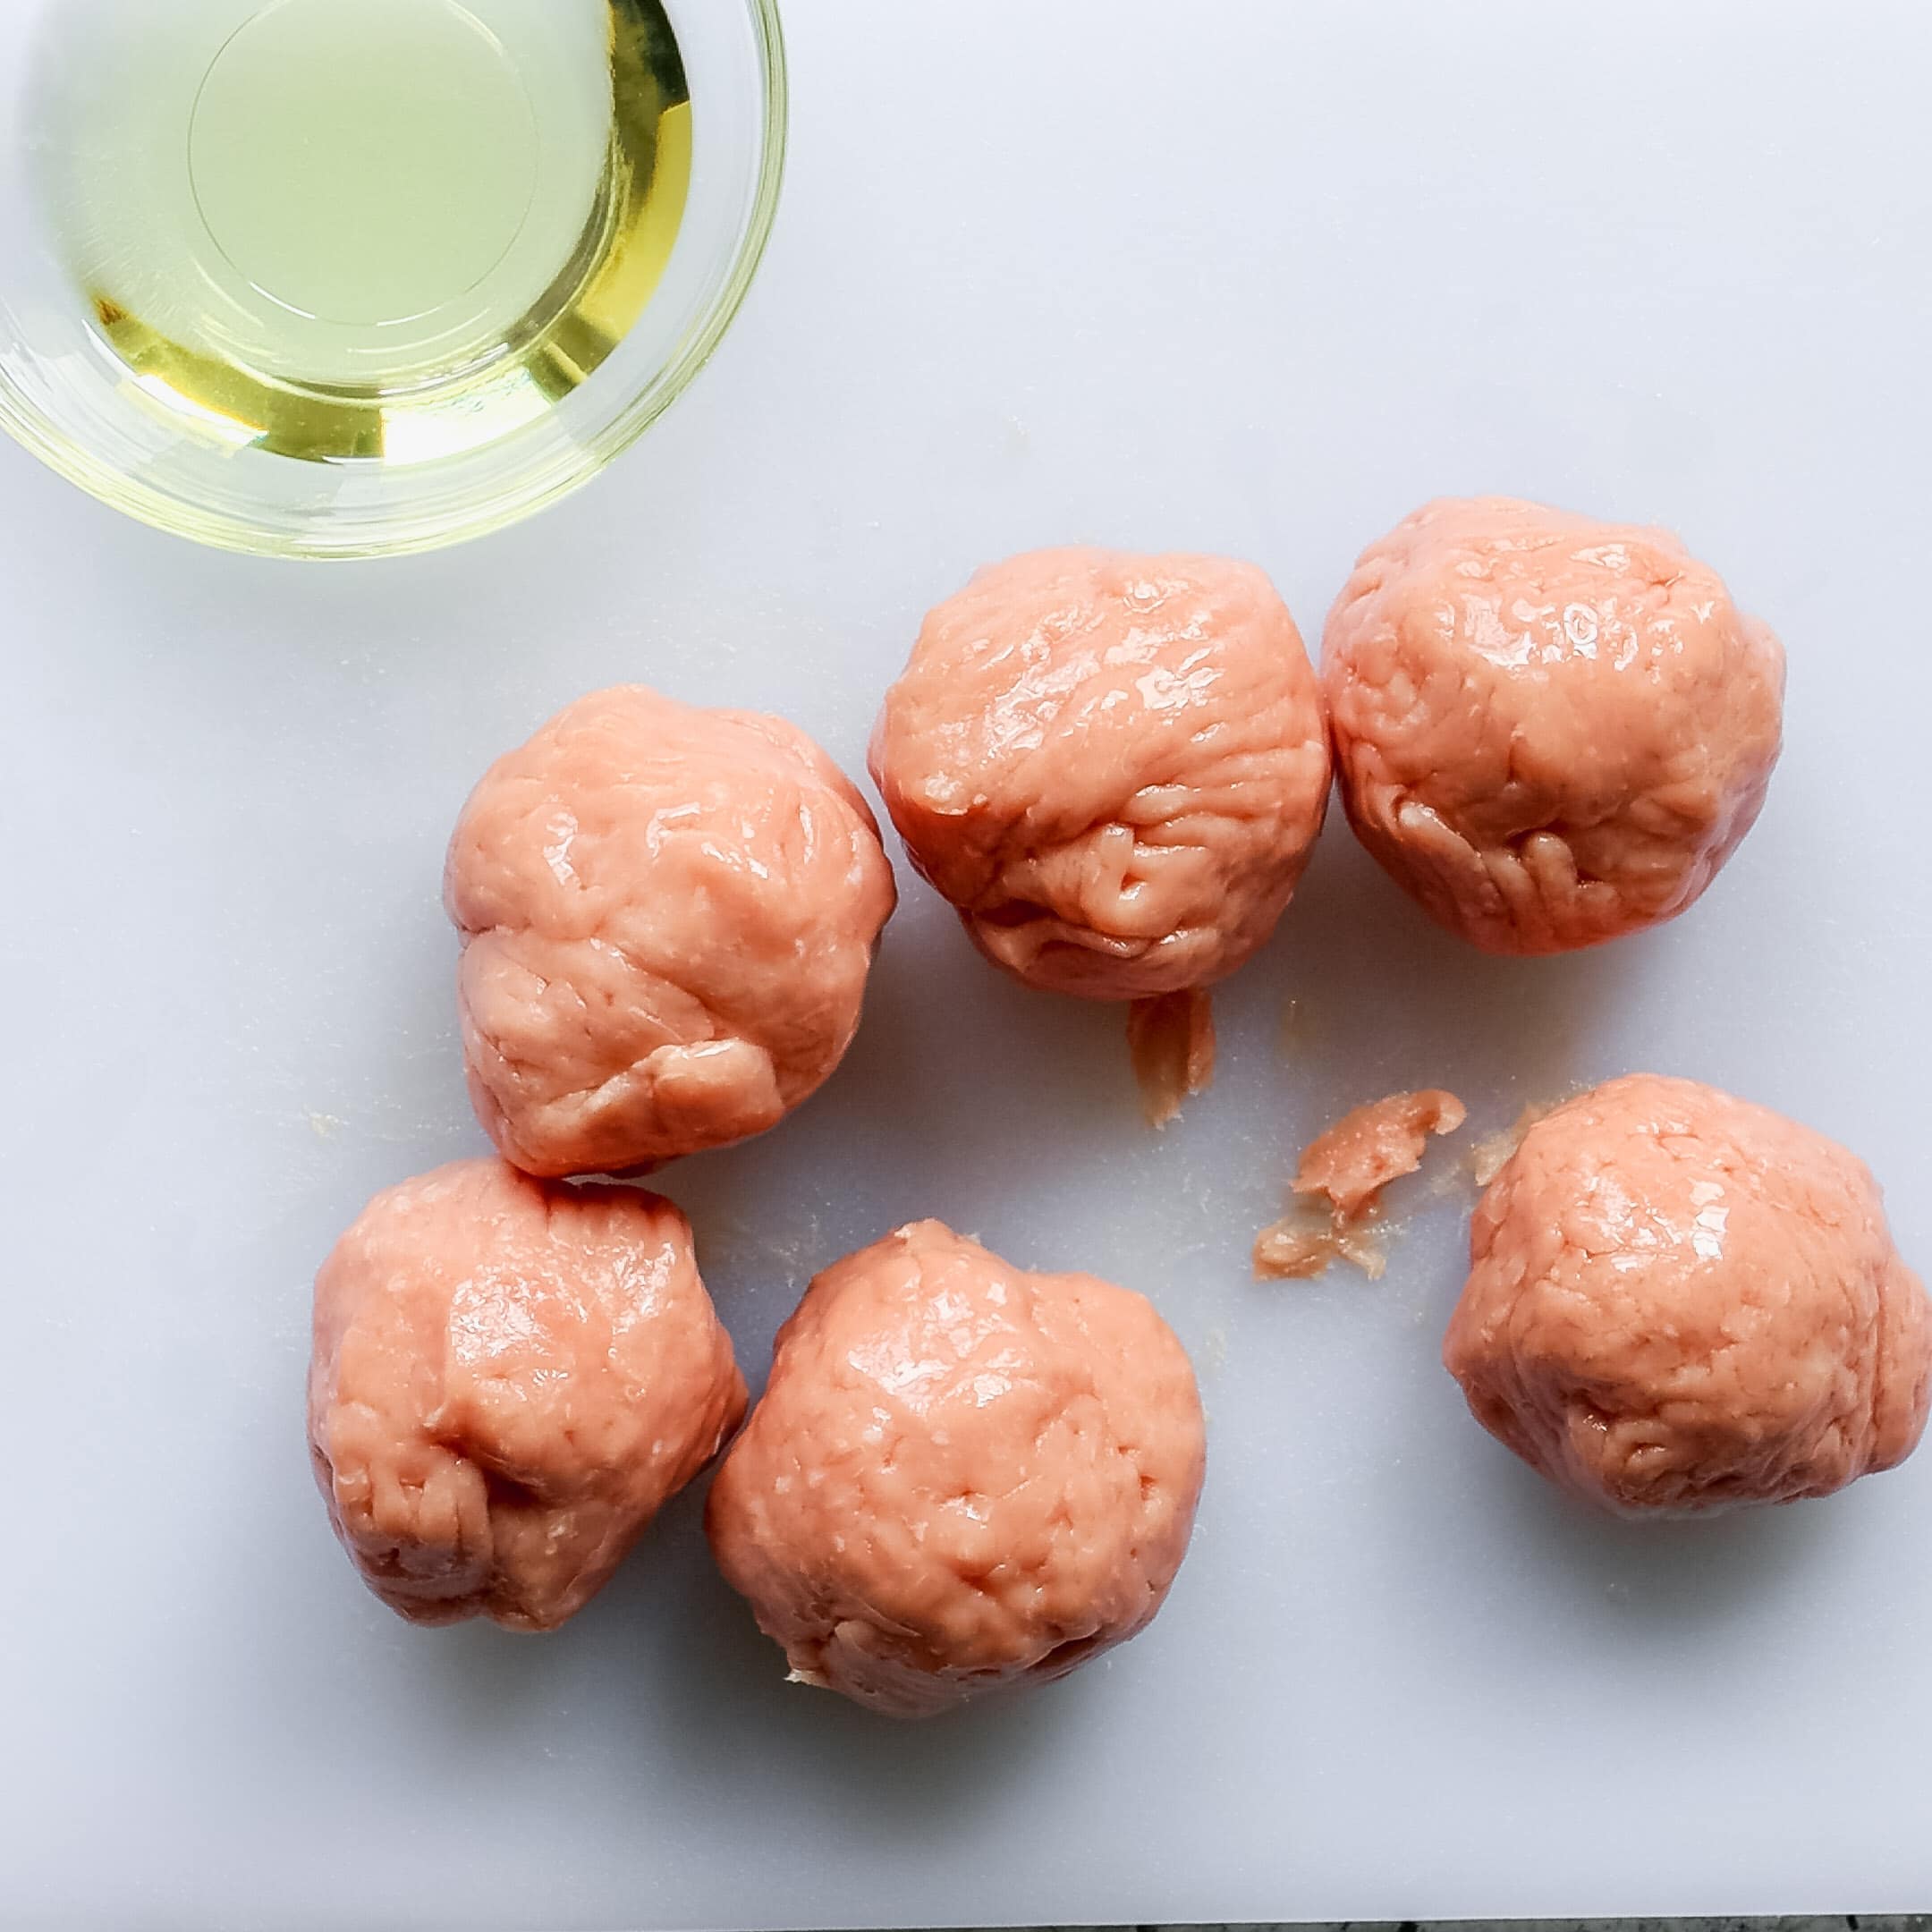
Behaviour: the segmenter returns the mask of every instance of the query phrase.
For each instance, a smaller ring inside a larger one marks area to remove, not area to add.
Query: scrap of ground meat
[[[1256,1280],[1312,1279],[1323,1275],[1336,1260],[1348,1260],[1372,1281],[1379,1281],[1386,1272],[1386,1254],[1371,1223],[1352,1224],[1340,1221],[1331,1208],[1326,1213],[1301,1206],[1258,1234],[1251,1255]]]
[[[1529,1130],[1553,1110],[1549,1105],[1531,1103],[1523,1107],[1513,1125],[1483,1138],[1470,1149],[1466,1165],[1468,1173],[1480,1189],[1491,1184],[1520,1147]]]
[[[1161,1128],[1178,1115],[1186,1098],[1207,1090],[1212,1085],[1216,1059],[1216,1038],[1211,996],[1201,988],[1134,1001],[1128,1011],[1128,1034],[1133,1067],[1148,1123]]]
[[[1358,1220],[1376,1205],[1383,1190],[1394,1181],[1419,1169],[1429,1136],[1453,1135],[1465,1123],[1466,1109],[1456,1097],[1439,1089],[1397,1094],[1353,1110],[1318,1136],[1303,1153],[1292,1189],[1300,1196],[1325,1196],[1343,1220]]]
[[[1286,1218],[1262,1231],[1254,1246],[1253,1263],[1257,1279],[1313,1279],[1338,1258],[1348,1259],[1374,1280],[1385,1274],[1387,1258],[1376,1232],[1382,1192],[1392,1182],[1419,1169],[1429,1137],[1459,1131],[1467,1118],[1462,1102],[1442,1089],[1399,1093],[1353,1110],[1313,1140],[1301,1157],[1292,1190],[1301,1201]]]

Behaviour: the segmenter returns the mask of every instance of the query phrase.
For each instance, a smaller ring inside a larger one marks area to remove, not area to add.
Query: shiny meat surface
[[[1083,1274],[1028,1274],[933,1221],[907,1226],[822,1273],[779,1336],[768,1388],[713,1483],[707,1523],[718,1562],[802,1682],[835,1690],[886,1716],[928,1716],[995,1689],[1052,1679],[1140,1631],[1158,1610],[1186,1551],[1204,1471],[1204,1424],[1192,1370],[1179,1341],[1144,1298]]]
[[[868,806],[820,749],[788,723],[758,714],[698,709],[640,687],[619,687],[579,700],[490,769],[468,802],[448,852],[445,901],[463,940],[459,991],[468,1082],[479,1117],[505,1157],[538,1176],[633,1172],[765,1131],[834,1071],[855,1033],[875,944],[896,899],[892,875]]]
[[[1445,1341],[1445,1360],[1482,1425],[1540,1471],[1597,1503],[1627,1514],[1678,1513],[1826,1495],[1909,1455],[1925,1427],[1932,1366],[1932,1318],[1924,1289],[1894,1246],[1877,1186],[1862,1163],[1825,1137],[1767,1110],[1687,1080],[1634,1075],[1584,1094],[1533,1124],[1477,1208],[1471,1236],[1472,1270]]]
[[[958,911],[984,954],[1031,986],[1094,998],[1123,1001],[1208,985],[1235,970],[1267,938],[1288,903],[1324,820],[1329,786],[1328,741],[1318,682],[1290,613],[1259,570],[1221,558],[1072,549],[1028,554],[988,568],[928,616],[906,671],[889,693],[871,745],[871,769],[914,865]]]
[[[411,1623],[440,1625],[482,1614],[517,1630],[551,1629],[594,1595],[665,1501],[708,1464],[745,1410],[746,1388],[696,1268],[688,1224],[673,1205],[642,1191],[538,1182],[493,1158],[448,1166],[380,1194],[337,1243],[317,1278],[308,1423],[314,1470],[337,1533],[371,1590]]]
[[[1665,531],[1610,524],[1504,498],[1432,503],[1366,552],[1326,623],[1323,671],[1344,801],[1358,835],[1387,871],[1442,924],[1495,953],[1549,953],[1590,945],[1675,917],[1701,894],[1757,818],[1780,749],[1784,655],[1768,628],[1740,614],[1719,577]]]

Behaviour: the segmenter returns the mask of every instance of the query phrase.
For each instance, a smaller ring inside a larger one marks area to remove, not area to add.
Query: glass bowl
[[[258,430],[263,411],[198,408],[126,349],[129,318],[79,273],[48,181],[115,183],[108,252],[138,252],[157,228],[144,200],[146,148],[123,160],[149,96],[168,96],[142,78],[138,112],[129,112],[129,76],[159,72],[177,50],[157,41],[198,9],[226,36],[190,54],[209,70],[190,116],[164,106],[140,136],[188,183],[187,146],[227,134],[210,102],[233,94],[251,140],[276,122],[245,119],[251,103],[229,47],[273,61],[278,84],[301,62],[301,33],[369,22],[365,0],[19,0],[0,9],[0,426],[68,479],[142,521],[216,547],[286,558],[337,559],[422,552],[496,530],[555,502],[595,476],[657,419],[701,369],[740,308],[761,258],[778,200],[786,132],[787,84],[776,0],[649,0],[670,22],[688,91],[688,184],[667,262],[628,329],[599,343],[597,358],[551,355],[570,375],[548,385],[534,407],[481,422],[459,394],[439,419],[469,433],[382,440],[383,454],[322,441],[292,455]],[[407,0],[434,31],[473,28],[501,55],[491,20],[525,14],[516,30],[588,51],[594,80],[628,21],[643,17],[644,0]],[[475,106],[427,96],[419,148],[447,172],[502,166],[494,139],[455,150],[435,114]],[[446,255],[460,267],[474,234],[445,226],[426,230],[427,262],[387,239],[390,281],[428,273]],[[249,392],[311,418],[354,386],[320,394],[271,370]],[[302,230],[281,205],[256,223],[261,247],[301,268]],[[377,113],[381,76],[368,88],[313,86],[318,112]],[[250,180],[246,167],[224,177],[222,222],[243,220]],[[369,126],[352,157],[380,182],[386,131]],[[538,125],[529,142],[531,166],[559,167],[556,143]],[[204,174],[181,205],[216,231]],[[423,68],[447,97],[461,86],[440,50]],[[47,99],[58,93],[62,133],[50,138]],[[284,148],[307,137],[281,116]],[[205,47],[229,62],[218,78]],[[118,50],[105,79],[100,47]]]

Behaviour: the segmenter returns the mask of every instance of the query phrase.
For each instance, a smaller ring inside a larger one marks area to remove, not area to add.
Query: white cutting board
[[[205,554],[120,521],[0,447],[0,1921],[10,1927],[340,1932],[1894,1910],[1932,1905],[1932,1456],[1826,1504],[1662,1529],[1605,1524],[1557,1500],[1476,1428],[1436,1361],[1468,1204],[1418,1184],[1387,1280],[1256,1286],[1246,1254],[1303,1139],[1344,1106],[1407,1084],[1451,1085],[1486,1132],[1572,1083],[1640,1066],[1707,1078],[1814,1122],[1876,1165],[1908,1253],[1932,1264],[1926,554],[1932,537],[1932,17],[1914,0],[790,0],[798,113],[788,200],[760,286],[714,368],[640,451],[569,508],[478,548],[399,565],[308,571]],[[1679,526],[1791,647],[1790,750],[1762,825],[1704,904],[1675,928],[1585,957],[1508,965],[1439,937],[1357,852],[1338,816],[1277,942],[1224,994],[1221,1080],[1165,1138],[1139,1125],[1114,1013],[1029,996],[993,977],[910,874],[858,1045],[833,1087],[768,1140],[669,1173],[753,1379],[809,1270],[910,1216],[941,1215],[1027,1264],[1089,1267],[1151,1292],[1197,1353],[1211,1413],[1212,1468],[1194,1551],[1158,1624],[1114,1659],[1033,1700],[902,1729],[795,1686],[709,1567],[691,1496],[566,1632],[411,1631],[365,1596],[331,1539],[304,1461],[301,1401],[311,1269],[371,1191],[483,1145],[462,1101],[437,869],[449,824],[485,762],[585,689],[641,677],[692,699],[783,709],[853,766],[925,606],[989,557],[1047,540],[1225,549],[1268,566],[1311,635],[1359,548],[1429,494],[1492,489]]]

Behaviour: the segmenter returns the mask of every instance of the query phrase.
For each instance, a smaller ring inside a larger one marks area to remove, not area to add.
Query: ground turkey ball
[[[1261,571],[1206,555],[1143,556],[1080,548],[1026,555],[988,569],[928,616],[906,672],[889,693],[872,742],[871,770],[915,866],[958,911],[986,956],[1034,987],[1106,1000],[1136,999],[1208,985],[1233,972],[1264,942],[1288,903],[1324,819],[1331,771],[1318,684],[1291,614]]]
[[[1700,895],[1758,816],[1780,745],[1784,657],[1770,631],[1739,613],[1720,579],[1666,532],[1605,523],[1521,502],[1491,499],[1433,503],[1367,552],[1327,622],[1323,670],[1344,800],[1356,833],[1382,865],[1442,924],[1494,953],[1546,954],[1594,945],[1674,917]]]
[[[821,1274],[778,1338],[770,1385],[711,1489],[708,1531],[723,1572],[787,1654],[794,1677],[895,1716],[928,1716],[1001,1687],[1052,1680],[1139,1632],[1158,1610],[1187,1548],[1204,1468],[1203,1417],[1189,1360],[1173,1333],[1144,1298],[1086,1275],[1028,1274],[933,1221],[906,1227]]]
[[[1444,1355],[1479,1421],[1539,1471],[1623,1514],[1682,1513],[1826,1495],[1908,1456],[1926,1425],[1932,1328],[1925,1291],[1894,1249],[1877,1184],[1862,1163],[1824,1137],[1762,1108],[1686,1080],[1640,1076],[1612,1081],[1532,1124],[1479,1206],[1472,1232],[1472,1272],[1447,1335]]]
[[[463,939],[460,1001],[467,1072],[477,1114],[505,1157],[538,1176],[633,1172],[766,1131],[826,1080],[852,1041],[877,936],[894,904],[894,886],[872,815],[851,784],[811,740],[784,721],[754,713],[698,709],[638,686],[599,692],[572,706],[488,772],[467,804],[448,853],[445,899]]]
[[[689,1224],[673,1205],[642,1191],[537,1182],[494,1158],[452,1165],[380,1194],[337,1244],[317,1277],[308,1419],[314,1469],[338,1535],[372,1591],[411,1623],[439,1625],[482,1614],[517,1630],[545,1630],[565,1621],[604,1583],[660,1507],[708,1463],[745,1410],[745,1387],[695,1266]]]

